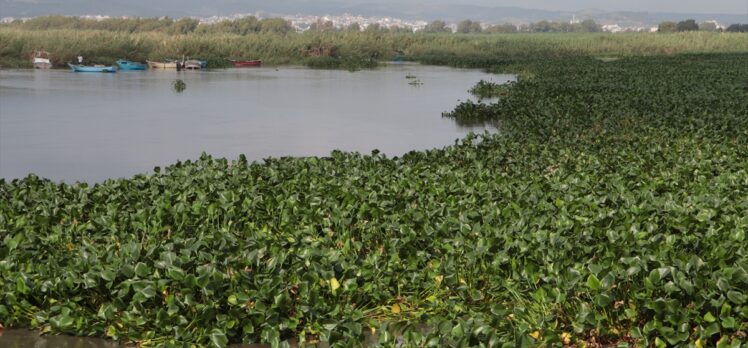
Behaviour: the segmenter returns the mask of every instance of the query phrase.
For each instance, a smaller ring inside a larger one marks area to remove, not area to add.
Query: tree
[[[694,19],[688,19],[677,23],[677,31],[681,32],[690,31],[696,31],[700,30],[698,25]]]
[[[389,31],[392,33],[413,33],[413,29],[408,27],[402,26],[393,26],[389,28]]]
[[[724,31],[729,32],[748,32],[748,24],[731,24],[733,25],[728,26],[726,30]]]
[[[262,32],[279,33],[287,33],[293,30],[293,27],[290,22],[284,19],[280,18],[271,18],[267,19],[260,20],[260,29]]]
[[[581,27],[581,31],[584,32],[601,32],[602,30],[602,26],[596,23],[594,20],[590,19],[586,19],[579,24]]]
[[[491,33],[514,33],[518,32],[518,27],[512,24],[500,24],[498,25],[494,25],[489,27],[484,31]]]
[[[331,31],[335,30],[335,27],[333,22],[329,20],[325,21],[321,20],[323,19],[319,19],[314,23],[312,23],[309,29],[309,30],[314,31]]]
[[[441,20],[436,20],[426,25],[423,31],[429,33],[438,33],[451,32],[451,28],[447,27],[446,22],[445,22]]]
[[[658,32],[667,32],[665,33],[672,32],[676,32],[677,30],[677,25],[675,22],[669,21],[664,21],[666,22],[661,22],[658,27]]]
[[[197,28],[199,24],[199,20],[188,18],[183,18],[173,23],[171,33],[178,34],[186,34],[194,32]]]
[[[358,22],[354,22],[346,27],[346,31],[355,32],[359,32],[362,30],[360,25]]]
[[[367,26],[365,30],[367,32],[386,32],[388,31],[387,27],[383,27],[381,24],[377,23],[372,23]]]
[[[472,21],[468,19],[466,19],[459,23],[457,27],[457,33],[478,33],[482,32],[482,27],[480,22],[478,21]]]

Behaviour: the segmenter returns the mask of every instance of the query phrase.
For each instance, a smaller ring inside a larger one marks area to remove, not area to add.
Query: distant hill
[[[462,5],[437,1],[415,0],[406,1],[385,0],[374,2],[370,0],[214,0],[138,0],[118,1],[90,0],[0,0],[0,17],[28,17],[57,14],[62,15],[97,15],[150,17],[169,16],[174,17],[197,16],[201,17],[261,12],[271,16],[300,14],[319,15],[338,15],[346,13],[367,16],[387,16],[408,19],[420,19],[425,20],[442,19],[454,22],[464,19],[472,19],[492,23],[510,22],[518,24],[543,20],[570,20],[574,15],[579,19],[591,18],[603,24],[638,25],[646,26],[653,25],[665,20],[679,20],[690,18],[700,21],[714,19],[723,24],[748,22],[748,14],[651,13],[647,12],[612,12],[591,9],[579,11],[554,11],[508,7],[491,6],[489,1],[476,1],[482,5]]]

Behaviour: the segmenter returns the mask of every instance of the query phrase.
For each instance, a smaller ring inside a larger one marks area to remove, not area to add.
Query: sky
[[[559,18],[558,13],[567,13],[585,10],[621,11],[678,14],[711,14],[732,15],[727,21],[748,23],[748,0],[0,0],[0,16],[20,17],[50,15],[99,15],[152,17],[168,15],[173,17],[227,15],[241,13],[262,13],[272,15],[314,14],[318,15],[347,13],[368,16],[390,16],[402,18],[431,20],[436,19],[454,20],[467,18],[489,20],[505,17],[534,20]],[[672,19],[661,16],[650,16],[653,20]]]
[[[385,4],[395,7],[399,5],[415,5],[419,3],[431,5],[437,2],[462,5],[476,5],[494,7],[507,6],[558,11],[574,11],[593,8],[609,11],[638,11],[661,12],[706,13],[740,14],[748,13],[748,0],[395,0],[342,0],[338,2],[348,5],[356,5],[360,3]],[[0,0],[0,7],[23,4],[42,6],[64,6],[65,3],[74,2],[96,6],[116,5],[123,6],[131,0],[85,0],[81,1],[59,0]],[[203,1],[203,6],[216,7],[217,11],[222,7],[229,8],[245,5],[257,4],[257,0],[214,0],[212,1]],[[289,7],[296,5],[313,6],[315,0],[264,0],[264,1],[284,3]],[[151,4],[158,5],[175,2],[171,0],[150,0]]]
[[[611,11],[638,11],[661,12],[708,13],[740,14],[748,12],[748,0],[492,0],[447,0],[447,2],[463,4],[473,4],[501,6],[512,6],[559,11],[572,11],[593,8]]]

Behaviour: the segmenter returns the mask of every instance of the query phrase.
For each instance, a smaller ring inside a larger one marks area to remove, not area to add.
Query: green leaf
[[[733,317],[729,317],[721,319],[721,325],[723,328],[730,329],[735,329],[737,326],[737,322],[735,318]]]
[[[143,263],[138,263],[135,267],[135,273],[138,277],[143,278],[147,278],[150,272],[148,266]]]
[[[715,322],[711,324],[704,329],[704,337],[710,337],[720,332],[720,328],[719,324]]]
[[[116,273],[110,270],[105,270],[100,273],[101,278],[109,282],[113,281],[116,277]]]
[[[728,291],[727,296],[727,297],[731,302],[735,304],[740,305],[744,304],[746,301],[746,297],[743,293],[736,291]]]
[[[224,332],[219,329],[213,329],[210,334],[209,336],[210,340],[212,346],[217,348],[226,347],[228,344],[228,339],[225,334]]]
[[[587,285],[592,291],[599,290],[602,286],[601,282],[595,275],[591,274],[590,274],[587,279]]]
[[[704,316],[703,318],[706,322],[711,323],[715,322],[716,320],[716,319],[711,313],[707,312]]]

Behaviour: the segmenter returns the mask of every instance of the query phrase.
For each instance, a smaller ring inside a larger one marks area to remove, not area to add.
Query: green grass
[[[285,338],[322,339],[340,347],[355,346],[375,327],[383,346],[394,346],[396,333],[402,334],[408,347],[487,346],[511,347],[608,344],[648,346],[736,347],[745,342],[748,328],[748,115],[748,57],[747,53],[630,57],[610,62],[584,57],[549,58],[521,62],[499,57],[482,62],[495,70],[521,67],[535,77],[518,81],[507,95],[466,118],[459,112],[450,115],[463,122],[499,122],[502,134],[470,137],[443,149],[410,153],[398,158],[336,152],[325,158],[283,158],[248,164],[243,157],[233,161],[206,156],[128,179],[110,180],[96,185],[56,183],[33,176],[0,184],[0,318],[5,327],[32,327],[46,332],[97,336],[153,344],[224,346],[228,342],[262,342],[277,345]],[[456,65],[476,65],[470,57]]]

